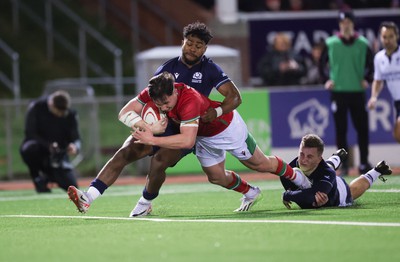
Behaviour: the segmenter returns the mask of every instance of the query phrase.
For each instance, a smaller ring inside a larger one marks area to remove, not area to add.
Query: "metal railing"
[[[26,15],[36,24],[42,28],[46,34],[47,56],[50,61],[54,56],[54,40],[79,59],[80,75],[80,85],[88,85],[88,74],[87,69],[89,68],[94,72],[101,77],[105,77],[112,80],[118,101],[122,101],[123,91],[122,79],[123,75],[122,56],[122,50],[112,43],[99,32],[92,27],[65,5],[62,1],[56,0],[44,0],[44,17],[37,13],[21,0],[12,0],[13,27],[16,32],[19,28],[19,12],[21,11]],[[109,52],[114,58],[114,69],[113,76],[106,72],[103,67],[88,57],[87,50],[87,36],[91,36],[95,40]],[[54,28],[53,12],[56,8],[59,11],[74,23],[78,27],[77,31],[78,39],[78,46],[74,45],[68,38]]]
[[[6,73],[1,71],[0,72],[0,81],[4,83],[12,92],[15,100],[18,101],[20,98],[20,82],[19,61],[19,54],[11,48],[1,39],[0,40],[0,49],[4,51],[4,53],[8,55],[10,57],[12,65],[12,76],[8,77]]]

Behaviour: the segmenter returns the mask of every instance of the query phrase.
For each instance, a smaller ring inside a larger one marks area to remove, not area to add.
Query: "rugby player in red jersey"
[[[210,122],[205,122],[200,118],[210,107],[216,109],[220,106],[220,102],[211,100],[185,84],[175,83],[172,75],[166,71],[150,79],[148,87],[126,105],[121,114],[133,111],[139,112],[140,107],[152,100],[160,109],[166,113],[169,119],[179,126],[180,133],[169,136],[154,136],[152,131],[145,125],[135,129],[132,135],[137,139],[136,143],[172,149],[182,149],[196,147],[195,153],[210,182],[242,193],[247,191],[251,186],[245,183],[235,188],[231,188],[240,181],[240,177],[235,173],[225,168],[226,151],[238,159],[243,165],[255,171],[273,173],[286,178],[301,187],[307,186],[308,181],[301,176],[297,176],[293,169],[279,158],[274,156],[266,156],[257,145],[240,115],[236,110],[223,114]],[[247,201],[243,201],[242,205],[237,211],[248,208]]]

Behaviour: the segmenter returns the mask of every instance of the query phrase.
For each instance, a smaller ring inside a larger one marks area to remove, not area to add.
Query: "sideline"
[[[301,224],[324,225],[331,225],[354,226],[383,227],[400,227],[400,223],[374,222],[362,222],[340,221],[322,221],[314,220],[316,221],[308,220],[256,220],[258,219],[250,220],[239,220],[217,219],[175,219],[153,218],[144,218],[110,217],[86,216],[62,216],[20,215],[0,215],[0,218],[34,218],[57,219],[73,219],[96,220],[122,220],[135,222],[136,221],[162,222],[189,223],[260,223],[283,224]]]

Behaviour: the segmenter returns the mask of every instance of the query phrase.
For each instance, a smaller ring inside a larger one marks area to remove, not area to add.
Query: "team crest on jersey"
[[[195,83],[202,83],[202,73],[200,72],[195,72],[193,75],[193,77],[192,82]]]

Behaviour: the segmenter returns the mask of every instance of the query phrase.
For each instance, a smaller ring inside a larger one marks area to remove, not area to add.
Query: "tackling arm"
[[[221,106],[217,108],[209,108],[206,113],[206,114],[202,116],[202,121],[206,122],[210,122],[212,121],[223,114],[228,113],[234,110],[241,104],[242,100],[240,92],[236,86],[232,81],[228,81],[219,87],[218,90],[224,97],[224,99],[222,102]]]
[[[152,134],[148,128],[143,129],[138,129],[132,133],[133,137],[138,140],[134,142],[148,145],[157,146],[164,148],[171,149],[187,149],[191,148],[195,145],[198,128],[199,119],[189,123],[181,124],[180,133],[175,135],[167,136],[156,137]]]

